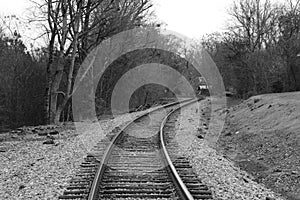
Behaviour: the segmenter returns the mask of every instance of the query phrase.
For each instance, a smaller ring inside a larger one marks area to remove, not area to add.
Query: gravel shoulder
[[[209,142],[204,138],[207,131],[208,120],[210,116],[209,111],[209,101],[206,100],[199,103],[199,105],[194,104],[186,108],[181,111],[181,119],[176,121],[177,133],[177,140],[182,149],[183,154],[189,158],[192,165],[201,180],[210,187],[214,195],[215,199],[230,200],[234,199],[239,200],[259,200],[274,199],[279,200],[284,199],[269,189],[263,184],[257,183],[252,175],[238,167],[235,162],[228,159],[216,150],[210,146]]]
[[[274,199],[279,200],[287,198],[297,200],[297,191],[299,184],[299,130],[299,99],[300,93],[296,94],[288,94],[274,98],[273,96],[264,96],[254,97],[228,110],[226,125],[216,149],[212,148],[205,139],[210,116],[209,102],[206,100],[181,110],[181,118],[175,122],[177,133],[176,137],[182,149],[183,154],[189,158],[193,167],[200,178],[210,187],[213,192],[215,199],[232,199],[259,200]],[[97,125],[93,131],[87,122],[81,132],[77,132],[74,126],[60,127],[26,127],[22,131],[8,134],[1,134],[0,139],[0,199],[56,199],[65,189],[70,179],[75,173],[87,152],[87,147],[91,140],[86,133],[97,133]],[[119,116],[114,120],[102,120],[101,125],[103,132],[97,137],[102,137],[114,130],[115,126],[122,127],[133,118],[148,111],[146,111]],[[49,139],[48,136],[37,136],[43,129],[60,132],[52,136],[54,143],[48,144],[42,144]],[[254,159],[264,165],[252,165]],[[267,174],[260,179],[259,174]],[[281,193],[283,197],[273,191]],[[262,143],[263,148],[259,148]]]
[[[42,199],[53,200],[60,196],[68,185],[68,182],[77,171],[83,159],[86,155],[90,145],[88,143],[91,139],[85,137],[90,137],[85,133],[97,133],[98,126],[91,122],[86,122],[81,128],[79,133],[73,125],[61,126],[51,126],[25,127],[13,132],[0,135],[0,195],[0,199],[15,200],[27,200]],[[96,138],[102,137],[112,131],[116,130],[115,127],[122,127],[132,118],[144,113],[145,111],[134,113],[120,116],[113,120],[104,120],[100,121],[102,132]],[[44,133],[53,133],[53,135],[47,135]],[[91,127],[96,127],[92,131]],[[48,140],[49,144],[45,144]]]

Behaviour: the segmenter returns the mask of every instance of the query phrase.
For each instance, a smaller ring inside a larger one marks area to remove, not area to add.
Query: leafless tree
[[[235,34],[235,37],[238,37],[247,42],[248,50],[252,52],[263,47],[268,46],[271,41],[274,37],[272,36],[277,33],[275,29],[277,14],[276,16],[277,9],[271,2],[270,0],[239,0],[235,1],[229,12],[232,18],[232,22],[229,26],[230,31]]]
[[[107,38],[115,34],[144,24],[147,16],[149,16],[152,5],[150,0],[60,0],[44,0],[43,4],[37,4],[39,9],[43,12],[40,13],[45,16],[40,19],[46,19],[47,24],[44,24],[49,40],[48,48],[49,60],[47,68],[47,85],[45,99],[45,104],[46,118],[48,123],[58,123],[60,118],[61,113],[70,98],[74,92],[72,87],[74,75],[76,72],[76,64],[82,62],[88,53],[97,45]],[[66,87],[62,88],[61,83],[66,72],[67,76]],[[59,95],[61,95],[63,100],[59,101]]]
[[[290,90],[300,90],[300,79],[299,81],[300,72],[299,66],[300,62],[299,60],[300,44],[300,0],[288,0],[286,4],[282,6],[281,11],[278,15],[279,15],[279,25],[280,35],[278,44],[282,56],[286,63],[287,67],[287,72],[289,79],[289,86]]]

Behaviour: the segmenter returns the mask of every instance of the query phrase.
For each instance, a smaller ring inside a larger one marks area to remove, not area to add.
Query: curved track
[[[96,157],[102,157],[101,162],[98,162],[94,155],[88,156],[77,179],[71,181],[71,185],[60,199],[87,199],[91,200],[100,199],[185,199],[212,199],[211,193],[206,186],[201,183],[193,173],[187,159],[185,158],[172,155],[175,159],[171,159],[168,152],[173,149],[167,149],[166,144],[173,146],[168,131],[164,131],[164,127],[174,112],[176,112],[181,108],[177,105],[174,110],[174,103],[163,107],[166,109],[157,109],[134,120],[121,130],[109,141],[101,141],[95,149],[97,153]],[[183,106],[191,103],[196,101],[183,103]]]

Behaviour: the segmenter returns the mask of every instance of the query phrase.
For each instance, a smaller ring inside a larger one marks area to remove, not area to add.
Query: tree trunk
[[[72,47],[73,51],[71,57],[71,63],[69,69],[67,81],[67,89],[64,95],[63,102],[59,105],[58,106],[55,114],[54,123],[57,124],[59,123],[60,117],[63,110],[67,104],[72,95],[72,84],[74,68],[76,59],[77,47],[78,43],[79,25],[81,13],[82,4],[81,0],[78,5],[78,10],[75,17],[74,26],[74,39],[72,43]],[[59,84],[61,81],[63,73],[64,65],[60,62],[57,78],[58,84],[55,89],[58,90],[59,88]],[[55,98],[56,102],[57,102],[57,92]],[[62,59],[63,57],[63,53],[62,51],[61,58]]]
[[[63,110],[63,106],[59,106],[57,110],[56,111],[54,118],[54,124],[59,124],[60,120],[60,116],[61,116]]]
[[[51,79],[47,73],[47,82],[44,99],[44,124],[49,124],[50,122],[50,110],[51,94],[51,87],[52,83]]]
[[[297,75],[299,74],[297,70],[297,66],[298,67],[295,62],[293,62],[290,67],[290,73],[291,71],[290,77],[291,75],[293,82],[292,80],[293,84],[292,86],[293,90],[295,90],[296,91],[300,89],[300,83],[299,81],[300,77]]]
[[[56,123],[58,108],[57,104],[60,84],[63,76],[63,72],[65,64],[64,61],[65,56],[64,55],[65,46],[67,38],[68,31],[67,14],[67,2],[66,0],[62,0],[61,4],[62,20],[62,30],[61,37],[59,45],[60,45],[58,60],[57,65],[55,72],[53,76],[51,87],[50,100],[51,100],[50,105],[49,112],[50,110],[49,117],[49,124],[51,124]],[[53,39],[53,45],[48,48],[52,48],[50,52],[51,53],[53,54],[54,48],[53,50],[57,27],[56,26],[57,21],[54,24],[55,29],[53,30],[51,39]],[[49,67],[53,66],[51,62],[50,61]],[[58,20],[58,18],[54,18],[56,19],[51,19],[53,20]],[[58,119],[59,121],[59,116]]]
[[[59,62],[58,63],[56,72],[54,76],[54,80],[52,84],[51,93],[50,111],[50,124],[54,124],[56,123],[55,121],[58,109],[58,97],[60,84],[63,76],[64,63],[63,60],[63,52],[61,52],[61,54],[59,58]]]
[[[51,98],[52,78],[52,74],[51,70],[53,62],[54,44],[56,36],[56,34],[54,33],[52,33],[48,49],[49,51],[49,59],[47,64],[46,73],[46,81],[47,79],[44,101],[44,123],[46,124],[50,124],[51,120],[50,121],[51,112],[50,108]]]
[[[294,63],[291,57],[289,55],[287,58],[287,67],[288,81],[289,91],[295,91],[296,87],[296,80],[295,73],[293,67]]]

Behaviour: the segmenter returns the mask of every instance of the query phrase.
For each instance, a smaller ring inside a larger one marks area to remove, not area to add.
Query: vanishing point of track
[[[166,126],[172,126],[171,119],[175,112],[179,112],[182,107],[195,102],[195,100],[181,103],[181,108],[178,103],[173,103],[165,105],[163,109],[159,108],[152,111],[135,119],[127,125],[121,130],[117,129],[108,135],[107,139],[99,142],[92,153],[85,158],[85,162],[81,164],[80,172],[70,181],[70,185],[64,193],[59,199],[86,199],[90,200],[107,199],[167,199],[171,200],[176,199],[188,200],[199,199],[213,199],[212,194],[208,187],[201,182],[194,173],[188,159],[176,154],[176,141],[172,139],[174,134],[172,129],[165,129]]]

